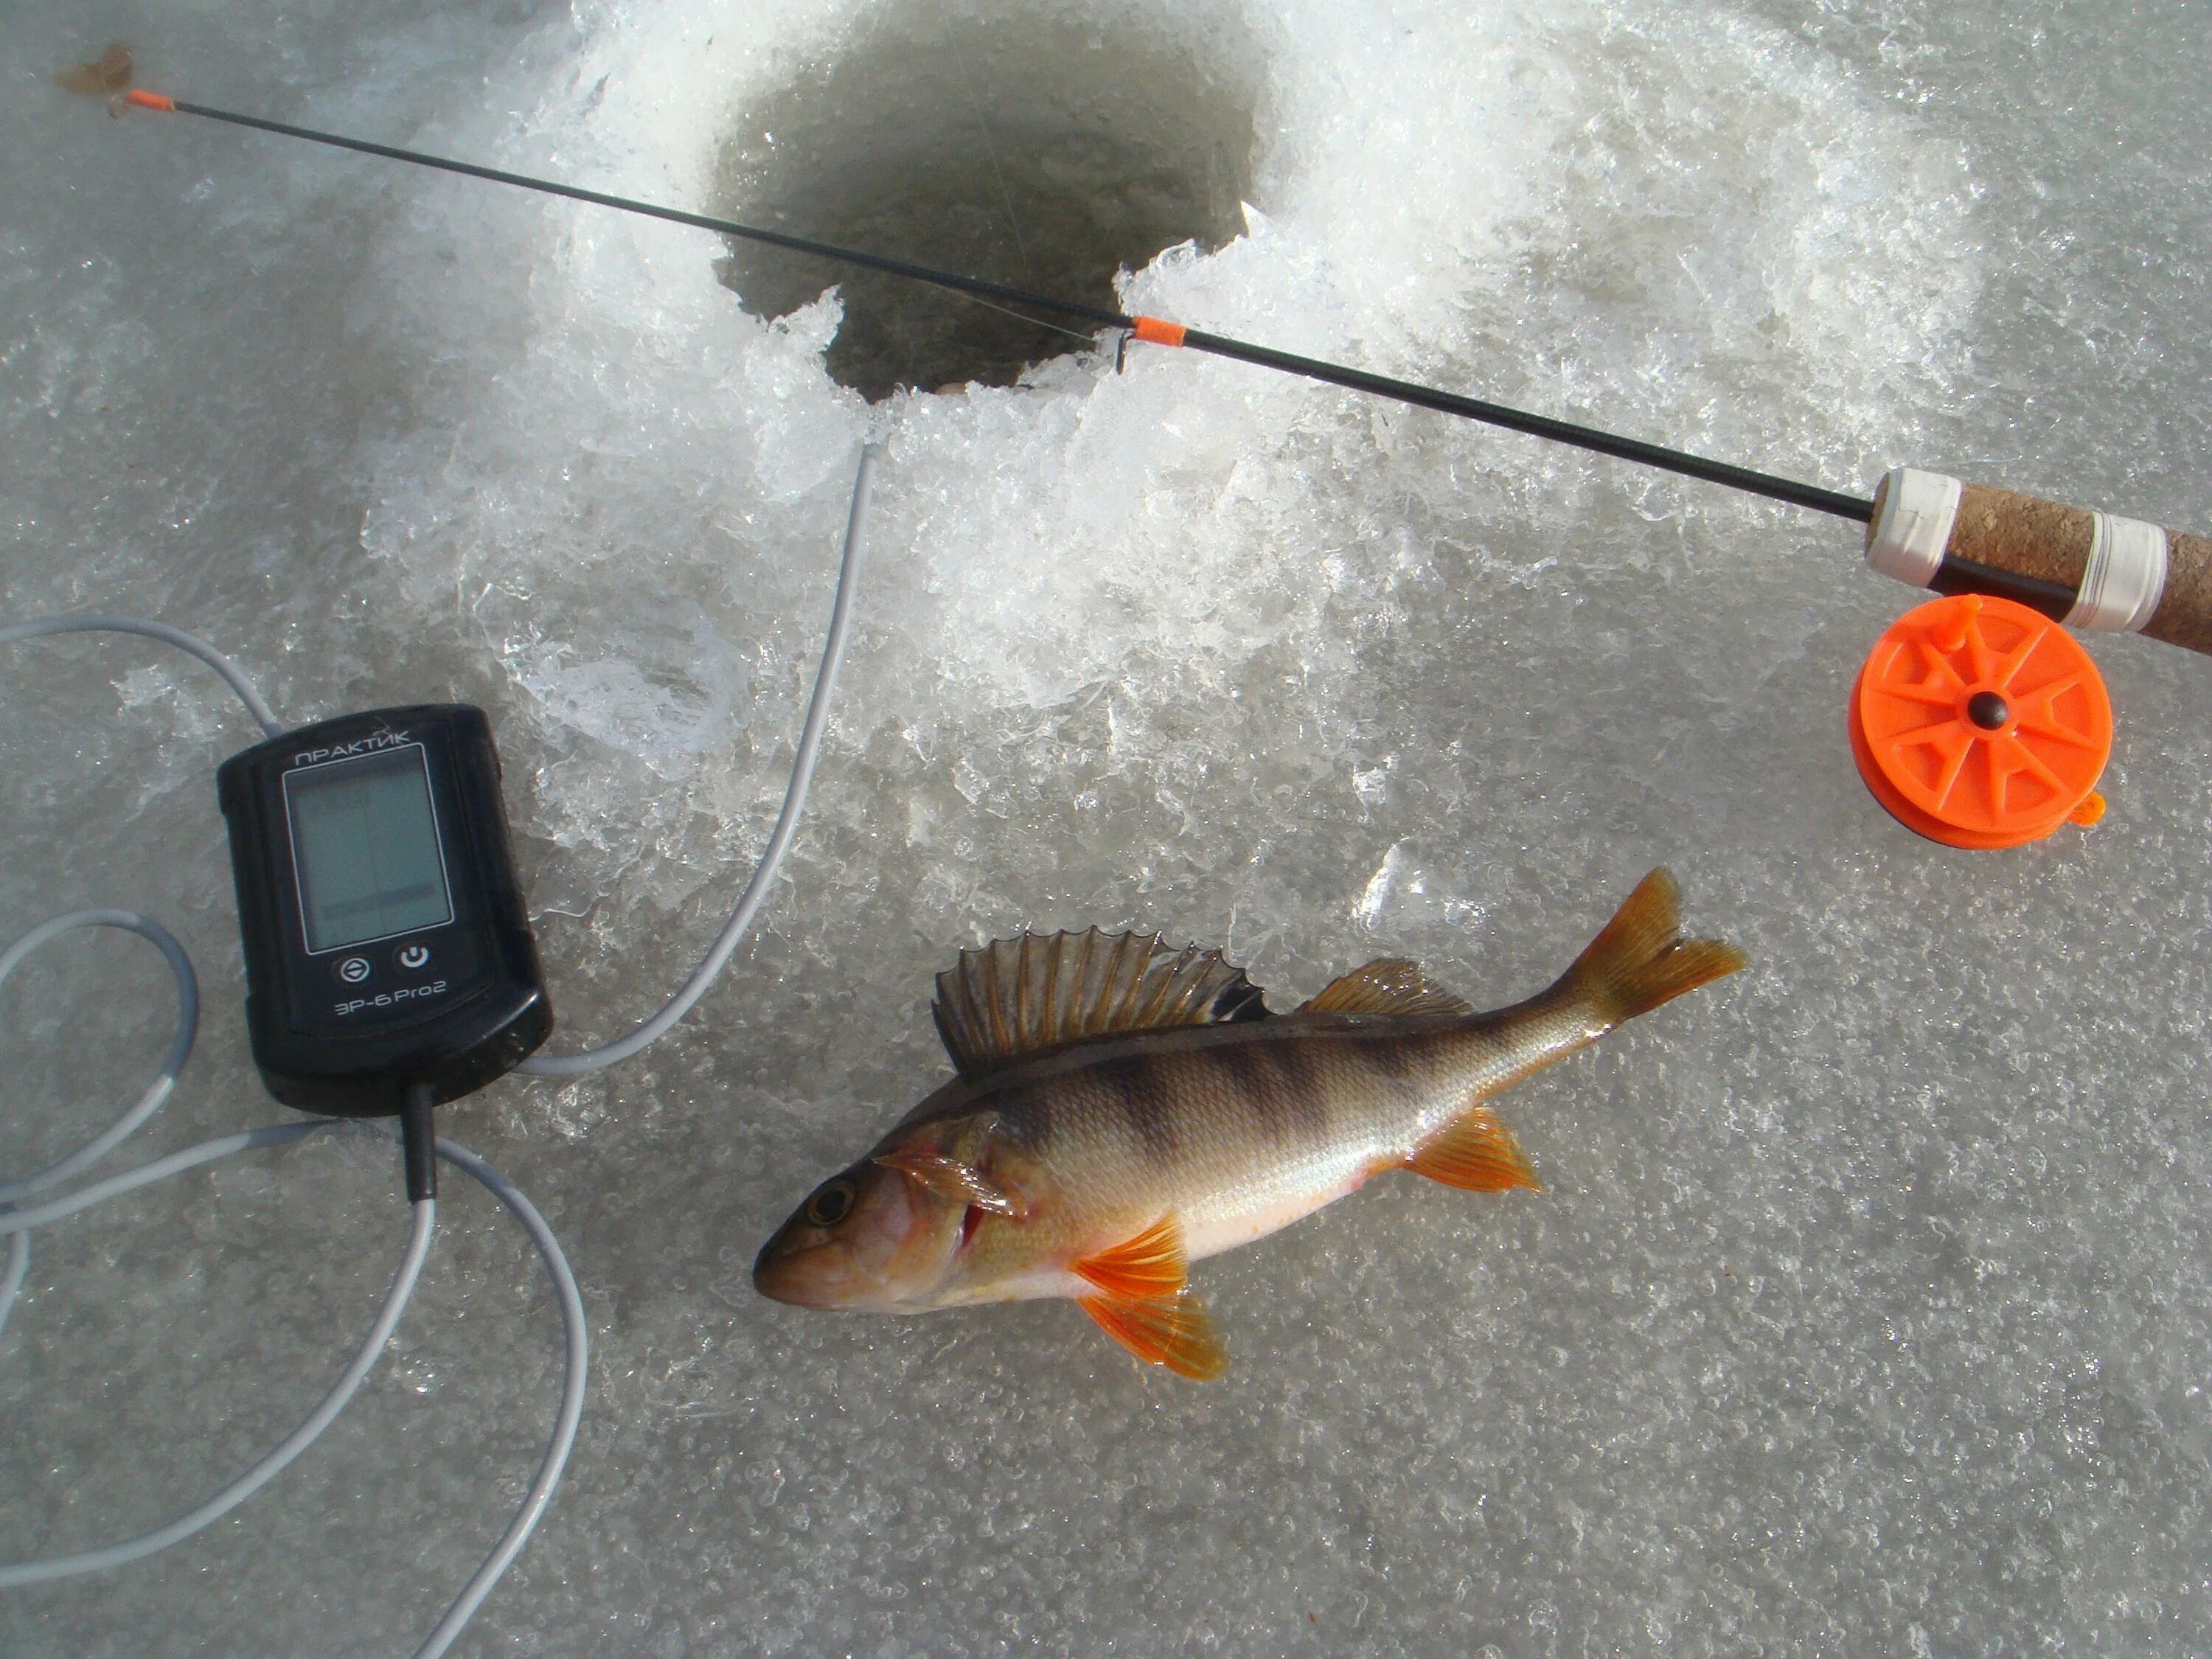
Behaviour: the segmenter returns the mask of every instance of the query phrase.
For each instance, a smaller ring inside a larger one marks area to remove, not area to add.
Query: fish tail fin
[[[1680,938],[1679,890],[1664,867],[1650,871],[1574,963],[1555,989],[1576,996],[1607,1030],[1747,965],[1747,958],[1739,950],[1721,941]]]

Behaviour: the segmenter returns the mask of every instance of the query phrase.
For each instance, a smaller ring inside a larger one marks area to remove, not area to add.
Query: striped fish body
[[[1187,1283],[1188,1263],[1265,1237],[1396,1167],[1478,1192],[1535,1187],[1534,1171],[1486,1098],[1598,1038],[1621,1022],[1743,965],[1731,946],[1680,938],[1672,879],[1655,870],[1558,982],[1526,1003],[1478,1014],[1407,962],[1386,958],[1346,975],[1293,1014],[1271,1015],[1259,990],[1215,952],[1169,950],[1150,936],[1028,935],[970,952],[939,981],[938,1023],[959,1075],[908,1114],[860,1162],[821,1185],[763,1249],[754,1276],[763,1294],[809,1307],[908,1312],[1042,1297],[1069,1297],[1139,1358],[1196,1378],[1218,1375],[1226,1364],[1217,1335]]]
[[[1093,1040],[1009,1067],[974,1085],[957,1080],[922,1105],[872,1154],[888,1156],[916,1141],[987,1145],[988,1173],[1022,1200],[1019,1217],[984,1212],[973,1226],[969,1248],[933,1305],[1088,1294],[1097,1288],[1073,1267],[1174,1216],[1187,1262],[1255,1241],[1354,1191],[1376,1173],[1408,1165],[1486,1097],[1595,1039],[1605,1030],[1567,998],[1553,997],[1488,1014],[1426,1017],[1299,1012],[1282,1018]],[[1535,1184],[1499,1127],[1496,1187]]]

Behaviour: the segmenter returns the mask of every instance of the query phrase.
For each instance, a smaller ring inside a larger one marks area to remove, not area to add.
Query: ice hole
[[[809,65],[777,94],[741,110],[717,160],[720,210],[750,223],[1115,308],[1114,276],[1188,240],[1216,249],[1243,229],[1240,204],[1249,193],[1258,80],[1249,37],[1219,7],[1181,7],[1171,18],[1134,7],[1102,17],[1005,5],[948,15],[940,0],[902,0],[864,21],[836,57]],[[839,284],[845,319],[826,359],[834,379],[877,401],[902,386],[943,391],[973,381],[1010,386],[1032,363],[1090,345],[1091,332],[1059,332],[964,296],[754,244],[734,242],[717,266],[723,279],[757,315],[780,317]]]

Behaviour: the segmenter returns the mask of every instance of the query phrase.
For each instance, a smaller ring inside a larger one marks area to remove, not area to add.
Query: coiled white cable
[[[142,1126],[167,1099],[195,1039],[199,1001],[196,977],[182,945],[159,923],[131,911],[89,908],[54,919],[27,932],[0,956],[0,982],[31,952],[65,933],[89,927],[115,927],[144,937],[164,953],[178,987],[179,1024],[155,1080],[128,1110],[86,1145],[32,1176],[0,1186],[0,1234],[8,1239],[7,1261],[0,1269],[0,1334],[28,1271],[30,1231],[108,1199],[219,1158],[337,1130],[364,1130],[370,1126],[322,1120],[270,1126],[210,1140],[33,1206],[21,1200],[70,1180]],[[662,1008],[623,1037],[571,1056],[534,1056],[517,1069],[533,1076],[568,1077],[597,1071],[636,1054],[678,1022],[717,980],[771,889],[801,817],[827,727],[827,714],[848,634],[877,446],[864,447],[855,478],[829,627],[781,810],[761,856],[730,916],[690,976]],[[436,1153],[482,1183],[532,1237],[554,1287],[564,1324],[563,1392],[549,1443],[532,1486],[494,1549],[465,1585],[414,1657],[441,1659],[525,1545],[549,1504],[574,1444],[588,1374],[588,1332],[579,1287],[555,1236],[525,1194],[477,1155],[441,1136]],[[299,1429],[213,1497],[161,1529],[74,1555],[0,1566],[0,1589],[116,1566],[155,1553],[196,1532],[252,1495],[308,1448],[350,1401],[382,1351],[412,1294],[434,1229],[434,1203],[416,1203],[409,1245],[373,1328],[335,1384]],[[205,641],[162,623],[95,613],[0,626],[0,642],[81,632],[117,632],[158,640],[188,652],[225,679],[268,737],[284,729],[240,668]]]
[[[0,1271],[0,1334],[3,1333],[29,1269],[29,1232],[99,1202],[215,1159],[350,1126],[320,1120],[277,1125],[220,1138],[37,1205],[24,1200],[68,1181],[115,1148],[166,1103],[196,1038],[199,1002],[196,975],[180,943],[160,923],[134,912],[94,908],[57,917],[30,930],[0,953],[0,982],[41,945],[76,929],[108,926],[133,933],[155,945],[171,969],[179,1001],[176,1028],[153,1081],[128,1109],[87,1144],[29,1176],[0,1184],[0,1235],[7,1237],[7,1258]],[[526,1195],[478,1156],[441,1138],[437,1153],[485,1186],[532,1237],[553,1285],[564,1325],[565,1376],[554,1431],[531,1487],[499,1540],[416,1652],[416,1659],[440,1659],[526,1543],[547,1508],[573,1449],[588,1375],[588,1334],[578,1285],[555,1237]],[[409,1245],[373,1328],[333,1386],[299,1428],[218,1492],[162,1528],[104,1547],[67,1555],[0,1565],[0,1590],[112,1568],[150,1555],[197,1532],[251,1497],[302,1454],[343,1411],[386,1346],[417,1281],[434,1230],[434,1203],[415,1204]],[[164,623],[97,614],[41,619],[0,628],[0,642],[82,632],[119,632],[175,645],[214,669],[237,695],[266,736],[279,736],[283,729],[243,671],[207,641]]]
[[[93,1139],[44,1170],[13,1182],[0,1182],[0,1207],[66,1180],[100,1158],[143,1124],[167,1100],[190,1053],[197,1032],[198,995],[196,975],[180,943],[160,923],[132,911],[93,908],[54,918],[19,938],[0,957],[0,982],[4,982],[23,959],[45,944],[68,933],[98,926],[131,932],[152,942],[162,953],[174,977],[179,1003],[176,1028],[155,1077],[134,1105]],[[0,1295],[0,1325],[4,1325],[8,1298]]]
[[[3,1330],[30,1264],[27,1227],[9,1229],[3,1224],[26,1196],[59,1183],[106,1154],[147,1120],[167,1099],[196,1039],[198,1000],[196,975],[180,943],[160,923],[131,911],[90,908],[58,917],[32,929],[0,954],[0,983],[3,983],[26,957],[40,946],[69,932],[92,927],[112,927],[145,937],[161,951],[172,971],[179,1003],[176,1027],[156,1076],[135,1104],[91,1141],[29,1177],[0,1184],[0,1228],[9,1240],[8,1260],[0,1274],[0,1333]]]
[[[0,643],[82,632],[114,632],[153,639],[181,649],[212,668],[237,694],[265,736],[275,738],[285,730],[246,674],[234,661],[204,639],[163,623],[122,616],[96,613],[34,619],[0,627]]]
[[[588,1330],[579,1286],[554,1234],[526,1196],[478,1155],[441,1136],[435,1146],[440,1158],[475,1178],[514,1216],[536,1246],[556,1291],[563,1322],[565,1359],[562,1394],[551,1436],[532,1485],[500,1540],[416,1652],[415,1659],[440,1659],[524,1546],[543,1516],[565,1468],[580,1424],[589,1364]],[[198,1531],[248,1498],[306,1450],[345,1408],[382,1352],[413,1291],[428,1251],[434,1221],[434,1204],[428,1200],[414,1206],[410,1243],[377,1320],[343,1372],[313,1412],[285,1440],[208,1500],[161,1528],[109,1546],[64,1557],[0,1565],[0,1589],[118,1566],[157,1552]],[[0,1294],[0,1327],[27,1261],[27,1236],[31,1230],[185,1170],[252,1150],[334,1132],[390,1133],[382,1127],[324,1119],[264,1127],[207,1141],[36,1206],[0,1212],[0,1231],[10,1237],[9,1266]]]
[[[273,1449],[204,1502],[165,1525],[128,1540],[76,1553],[0,1565],[0,1589],[14,1588],[120,1566],[161,1551],[198,1531],[247,1499],[304,1452],[345,1408],[382,1352],[413,1291],[428,1249],[434,1224],[434,1200],[424,1200],[414,1205],[410,1241],[382,1308],[369,1333],[339,1378],[307,1418]],[[9,1227],[15,1218],[0,1214],[0,1227]],[[19,1240],[26,1228],[14,1233]]]
[[[550,1502],[571,1452],[580,1420],[589,1365],[588,1330],[580,1289],[551,1229],[524,1194],[478,1156],[441,1136],[436,1142],[438,1156],[480,1182],[530,1235],[554,1284],[563,1322],[565,1364],[562,1393],[548,1447],[532,1485],[498,1543],[458,1595],[413,1659],[437,1659],[447,1651],[528,1540]]]
[[[155,943],[171,968],[179,999],[177,1024],[157,1077],[131,1109],[90,1142],[33,1176],[0,1187],[0,1233],[8,1238],[7,1262],[0,1273],[0,1333],[3,1333],[29,1265],[28,1235],[33,1230],[155,1182],[228,1156],[345,1128],[388,1133],[381,1128],[319,1119],[270,1126],[218,1138],[33,1206],[21,1200],[58,1184],[118,1144],[164,1103],[196,1037],[198,995],[189,958],[167,929],[131,911],[88,910],[51,921],[25,934],[0,956],[0,982],[39,946],[77,928],[105,925],[126,929]],[[380,1312],[346,1368],[308,1417],[281,1443],[210,1498],[161,1528],[107,1546],[62,1556],[0,1565],[0,1590],[109,1569],[149,1556],[197,1532],[250,1498],[300,1456],[346,1408],[386,1346],[411,1296],[432,1240],[435,1205],[428,1200],[414,1205],[410,1243]],[[549,1504],[573,1448],[588,1376],[588,1334],[578,1285],[556,1239],[526,1196],[477,1154],[441,1138],[438,1155],[479,1182],[516,1218],[536,1245],[556,1292],[563,1322],[566,1365],[562,1398],[550,1443],[529,1490],[498,1542],[416,1652],[416,1659],[434,1659],[445,1653],[525,1544]]]

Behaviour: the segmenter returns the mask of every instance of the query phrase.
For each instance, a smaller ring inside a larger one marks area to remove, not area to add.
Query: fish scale
[[[1536,1185],[1528,1162],[1486,1099],[1601,1037],[1620,1023],[1743,965],[1741,954],[1723,943],[1680,939],[1673,880],[1653,871],[1561,979],[1526,1002],[1480,1014],[1436,985],[1413,963],[1384,958],[1344,975],[1294,1013],[1269,1014],[1256,988],[1215,952],[1169,949],[1151,935],[1026,935],[969,953],[940,981],[935,1018],[960,1073],[907,1114],[859,1164],[823,1184],[762,1251],[755,1281],[764,1294],[808,1307],[907,1312],[1043,1297],[1069,1297],[1138,1357],[1196,1378],[1218,1375],[1226,1356],[1186,1279],[1188,1263],[1267,1236],[1398,1166],[1453,1186],[1488,1193]]]
[[[1379,1170],[1398,1166],[1477,1102],[1598,1036],[1576,1010],[1529,1007],[1464,1020],[1297,1013],[1255,1025],[1201,1028],[1063,1055],[1060,1066],[1005,1073],[952,1110],[992,1112],[1001,1132],[1053,1168],[1080,1168],[1081,1181],[1055,1182],[1071,1235],[1102,1243],[1132,1236],[1170,1212],[1180,1218],[1187,1260],[1196,1261],[1259,1237],[1352,1191]],[[997,1230],[1018,1242],[1019,1225],[1003,1222]]]

